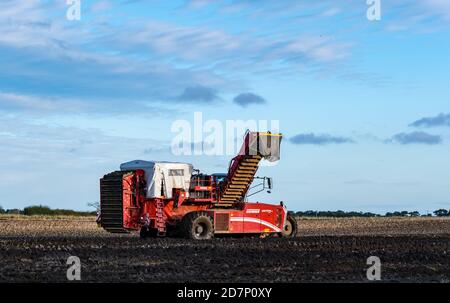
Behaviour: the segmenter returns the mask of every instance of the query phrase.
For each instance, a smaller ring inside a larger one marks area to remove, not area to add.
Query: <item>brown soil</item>
[[[98,281],[113,282],[334,282],[366,282],[367,258],[374,255],[381,259],[382,281],[419,282],[450,282],[450,220],[433,218],[317,219],[299,219],[299,236],[292,239],[266,238],[223,238],[200,242],[171,238],[141,240],[136,234],[124,235],[111,235],[96,227],[92,218],[62,218],[55,220],[47,218],[10,218],[0,217],[0,282],[26,281],[41,282],[66,282],[66,272],[69,267],[66,263],[68,256],[78,256],[81,261],[81,277],[84,282]]]

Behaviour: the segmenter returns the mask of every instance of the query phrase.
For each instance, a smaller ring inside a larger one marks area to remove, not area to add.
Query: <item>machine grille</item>
[[[216,213],[215,222],[215,230],[218,231],[228,231],[229,229],[229,213]]]
[[[100,180],[100,206],[101,226],[109,232],[116,233],[124,233],[128,232],[123,228],[123,204],[122,181],[123,175],[129,172],[121,171],[117,171],[106,175]]]

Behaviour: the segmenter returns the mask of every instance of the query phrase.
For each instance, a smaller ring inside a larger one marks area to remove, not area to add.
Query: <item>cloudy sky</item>
[[[381,0],[381,21],[369,21],[366,14],[368,7],[365,0],[333,1],[210,0],[170,1],[147,0],[81,1],[81,20],[67,20],[68,5],[62,0],[0,0],[0,205],[6,208],[23,207],[32,204],[45,204],[51,207],[85,209],[88,202],[99,201],[98,180],[104,173],[118,169],[120,163],[133,159],[186,161],[208,173],[227,171],[230,156],[176,156],[171,152],[172,124],[179,119],[193,121],[195,112],[201,112],[204,120],[277,120],[284,136],[281,161],[275,167],[263,167],[258,174],[273,176],[275,187],[271,195],[257,195],[256,200],[271,202],[284,201],[292,210],[352,210],[382,212],[394,210],[417,210],[424,212],[450,206],[450,2],[446,0]]]

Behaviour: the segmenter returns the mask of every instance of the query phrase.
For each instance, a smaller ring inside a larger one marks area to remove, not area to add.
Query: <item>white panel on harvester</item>
[[[123,171],[141,169],[145,171],[147,186],[147,198],[162,198],[160,197],[172,198],[172,188],[181,188],[185,190],[186,194],[188,194],[193,167],[192,164],[177,162],[155,161],[134,160],[132,161],[120,164],[120,169]]]

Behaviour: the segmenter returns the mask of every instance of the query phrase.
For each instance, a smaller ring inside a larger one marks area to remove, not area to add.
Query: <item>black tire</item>
[[[296,236],[298,231],[297,221],[296,220],[292,215],[288,214],[285,227],[284,228],[282,234],[281,232],[281,236],[287,238],[291,238]]]
[[[202,240],[206,240],[214,238],[214,232],[213,221],[211,217],[205,212],[191,212],[184,216],[181,224],[182,224],[181,228],[183,236],[189,239]]]

